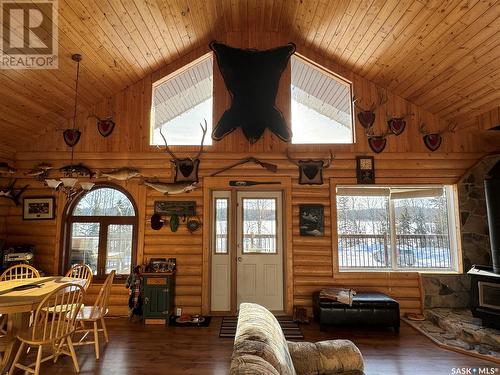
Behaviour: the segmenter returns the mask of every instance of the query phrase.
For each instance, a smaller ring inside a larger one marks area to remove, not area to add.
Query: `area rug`
[[[177,317],[175,316],[171,316],[169,322],[169,326],[180,327],[208,327],[210,324],[211,320],[211,316],[203,316],[204,320],[201,322],[181,322],[177,321]]]
[[[493,335],[490,331],[497,331],[488,328],[482,327],[480,321],[472,317],[469,310],[439,309],[431,309],[424,312],[426,320],[420,321],[415,321],[405,318],[401,318],[407,323],[430,339],[440,347],[487,360],[500,364],[500,347],[494,337],[499,335]],[[484,335],[482,331],[487,331]]]
[[[287,340],[293,340],[304,339],[303,334],[298,324],[294,322],[292,318],[288,316],[276,316],[277,319]],[[224,338],[234,338],[235,336],[238,318],[233,316],[227,316],[223,317],[219,333],[219,337]]]

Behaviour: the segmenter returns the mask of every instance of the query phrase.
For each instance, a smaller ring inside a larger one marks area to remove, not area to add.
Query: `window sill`
[[[391,268],[381,269],[360,268],[358,269],[339,269],[338,272],[341,273],[385,273],[389,272],[398,273],[413,272],[424,274],[461,274],[461,272],[453,270],[442,270],[420,269],[389,269]]]

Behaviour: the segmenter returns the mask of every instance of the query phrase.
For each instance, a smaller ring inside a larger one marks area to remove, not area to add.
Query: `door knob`
[[[240,262],[242,262],[243,259],[240,255],[238,258],[237,256],[237,261]]]

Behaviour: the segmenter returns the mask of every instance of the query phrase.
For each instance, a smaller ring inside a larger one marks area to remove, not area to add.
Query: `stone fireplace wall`
[[[469,306],[470,290],[470,279],[466,273],[474,264],[483,265],[491,265],[491,253],[484,187],[484,178],[488,172],[500,158],[499,156],[485,158],[464,176],[457,186],[458,194],[459,213],[461,229],[462,259],[464,274],[423,274],[422,279],[424,294],[424,308],[445,307],[457,308]]]

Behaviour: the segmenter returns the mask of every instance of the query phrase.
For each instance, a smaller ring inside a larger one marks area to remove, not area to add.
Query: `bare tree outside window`
[[[337,197],[337,209],[339,265],[341,269],[378,269],[382,268],[401,269],[438,269],[449,270],[454,268],[450,235],[455,229],[450,220],[454,213],[448,212],[449,200],[453,197],[451,187],[427,187],[374,188],[354,188],[342,187]],[[385,189],[386,193],[378,194]],[[363,195],[363,189],[367,194]]]
[[[276,253],[276,231],[277,227],[276,216],[276,199],[259,199],[253,198],[249,199],[245,198],[243,201],[243,253]]]
[[[95,276],[103,276],[115,269],[118,276],[129,274],[132,266],[132,259],[136,242],[137,220],[134,205],[124,192],[114,188],[106,187],[97,187],[79,198],[67,219],[68,240],[67,245],[67,267],[80,263],[89,264]]]

